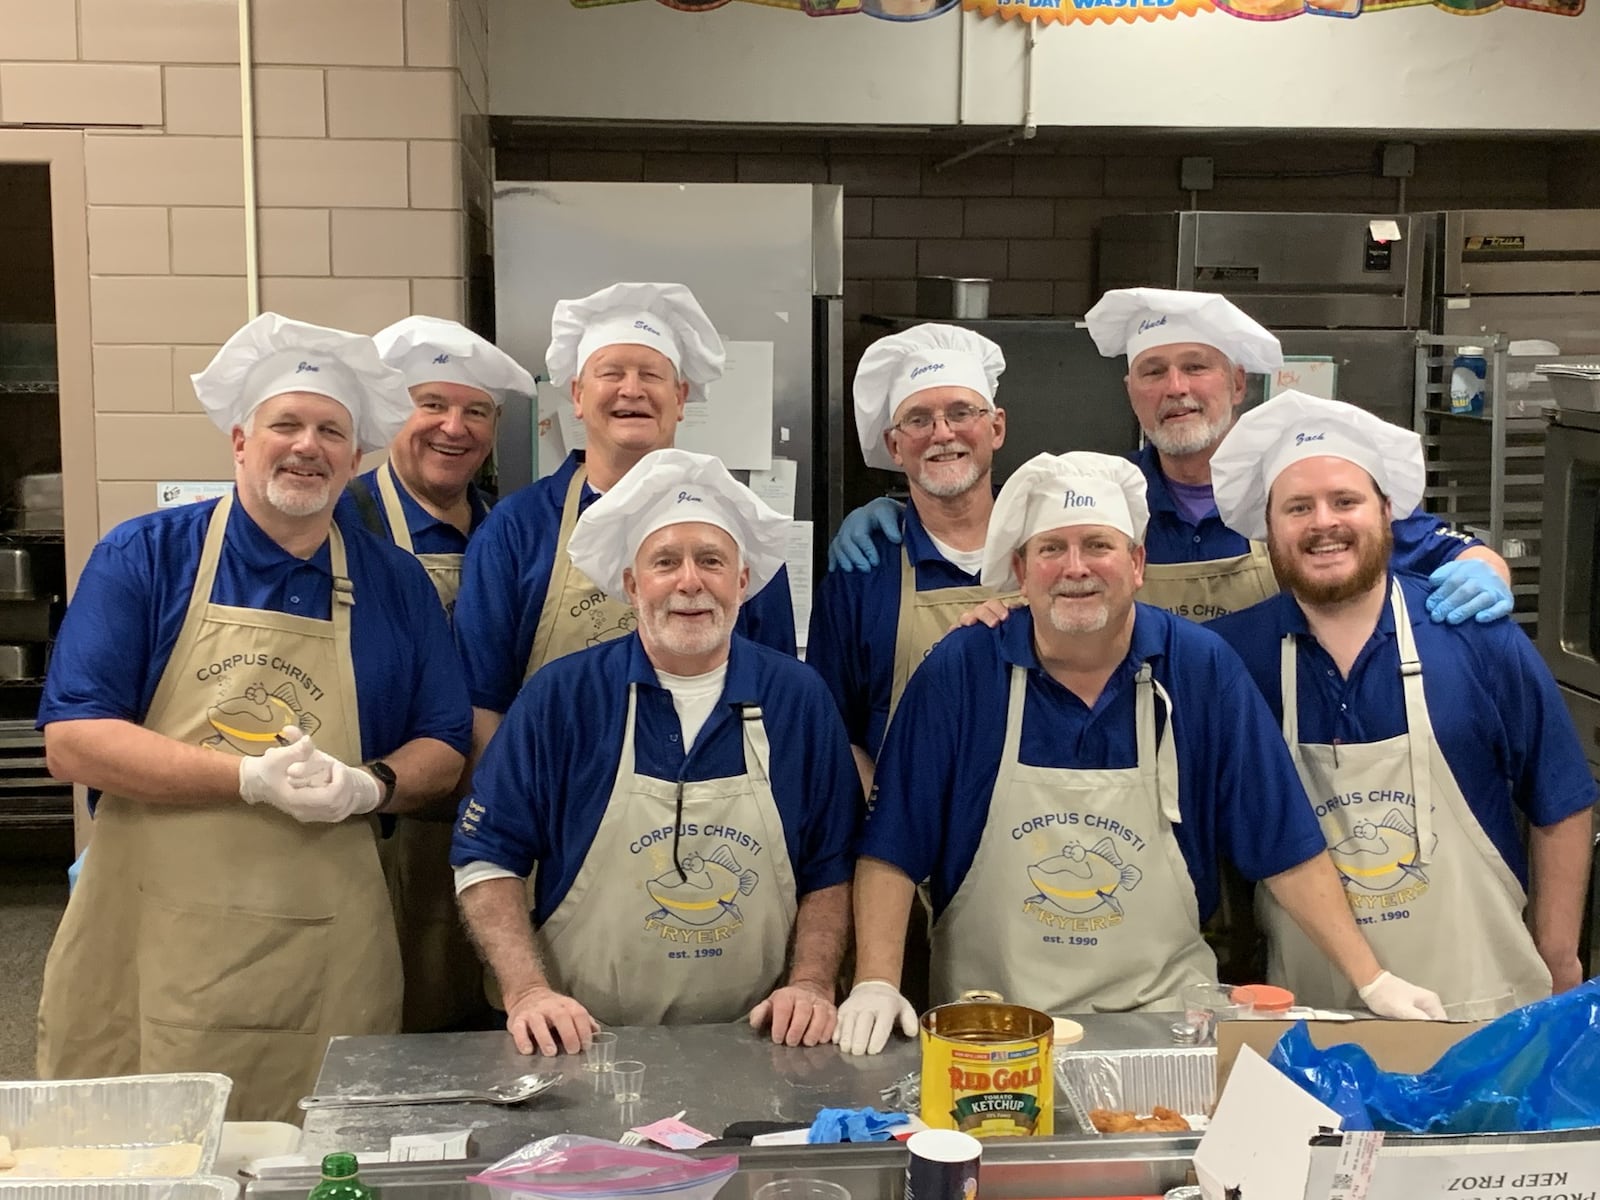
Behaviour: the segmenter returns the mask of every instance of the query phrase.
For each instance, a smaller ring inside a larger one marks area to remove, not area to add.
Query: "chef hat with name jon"
[[[1364,469],[1391,501],[1395,519],[1411,515],[1422,498],[1425,484],[1425,465],[1420,436],[1347,403],[1332,401],[1288,390],[1241,416],[1214,452],[1211,464],[1213,491],[1223,523],[1244,536],[1258,541],[1266,538],[1268,497],[1275,478],[1287,467],[1306,458],[1326,456],[1344,459]]]
[[[726,357],[723,343],[712,322],[687,286],[675,283],[614,283],[582,299],[558,301],[552,313],[552,339],[545,358],[550,381],[563,387],[579,375],[589,358],[598,350],[618,344],[644,345],[658,351],[670,360],[679,376],[691,384],[691,393],[703,396],[704,386],[722,376]]]
[[[456,321],[414,314],[379,331],[373,338],[384,361],[402,372],[409,388],[436,381],[460,384],[488,393],[498,408],[511,395],[532,396],[535,390],[533,376],[504,351]]]
[[[1279,339],[1227,299],[1219,294],[1140,287],[1108,291],[1086,314],[1085,323],[1101,354],[1108,357],[1126,354],[1131,365],[1144,351],[1159,346],[1193,342],[1212,346],[1248,372],[1265,373],[1277,370],[1284,363]]]
[[[958,386],[973,390],[993,405],[999,378],[1007,366],[1001,349],[995,342],[973,331],[948,324],[924,323],[874,341],[865,351],[856,371],[853,389],[858,437],[866,466],[899,471],[883,440],[902,402],[921,391],[939,387]]]
[[[572,562],[605,592],[621,596],[623,569],[632,567],[639,548],[651,534],[668,525],[699,521],[722,528],[733,538],[750,573],[745,598],[755,596],[785,565],[784,550],[790,522],[733,477],[718,457],[668,447],[645,455],[622,479],[585,510],[574,529],[567,548]]]
[[[1078,450],[1058,455],[1041,453],[1018,468],[1002,487],[989,520],[981,578],[983,586],[999,590],[1013,589],[1019,584],[1013,569],[1013,554],[1032,537],[1048,530],[1081,525],[1104,525],[1120,531],[1137,543],[1143,540],[1149,514],[1145,479],[1141,471],[1124,457]]]
[[[267,311],[250,321],[228,339],[205,369],[190,376],[199,402],[218,427],[227,433],[244,424],[262,402],[289,392],[307,392],[331,398],[351,412],[358,447],[364,452],[386,447],[414,410],[402,373],[383,362],[371,337],[297,321]]]

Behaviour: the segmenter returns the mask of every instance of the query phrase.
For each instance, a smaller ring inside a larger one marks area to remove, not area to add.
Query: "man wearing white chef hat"
[[[39,714],[52,773],[97,790],[93,844],[47,962],[39,1023],[39,1070],[45,1078],[195,1070],[221,1071],[235,1080],[229,1112],[240,1119],[290,1119],[314,1081],[328,1036],[397,1032],[401,998],[400,961],[370,813],[415,811],[450,794],[471,741],[467,695],[438,599],[418,563],[335,516],[335,502],[366,451],[385,446],[411,409],[400,374],[382,363],[371,339],[267,314],[241,328],[193,381],[202,406],[233,442],[235,489],[220,500],[165,510],[122,523],[94,548],[62,626]]]
[[[1488,1019],[1582,981],[1578,955],[1596,788],[1555,681],[1528,639],[1509,623],[1451,626],[1415,620],[1427,594],[1423,581],[1390,569],[1391,515],[1415,505],[1426,483],[1421,438],[1355,407],[1287,391],[1243,416],[1218,448],[1211,463],[1218,508],[1230,527],[1266,543],[1285,593],[1211,625],[1240,654],[1276,716],[1342,879],[1346,898],[1378,954],[1438,993],[1453,1019]],[[1354,991],[1266,897],[1271,974],[1308,1004],[1343,1007],[1353,1002]],[[1517,827],[1518,810],[1530,823],[1531,862]]]
[[[822,681],[798,660],[747,640],[734,629],[741,601],[769,586],[782,569],[786,522],[709,456],[667,448],[652,452],[583,513],[569,542],[573,564],[609,594],[624,595],[639,615],[635,632],[545,666],[521,691],[476,772],[457,827],[452,855],[463,912],[501,987],[511,1034],[522,1053],[576,1052],[595,1023],[640,1025],[748,1020],[757,1027],[770,1023],[774,1041],[814,1045],[833,1034],[835,980],[849,924],[850,843],[861,798],[844,731]],[[524,879],[535,877],[531,928]]]
[[[934,908],[932,1001],[948,1003],[970,988],[997,989],[1013,1002],[1056,1013],[1174,1008],[1185,985],[1216,981],[1216,961],[1199,928],[1218,901],[1217,862],[1223,856],[1267,887],[1349,977],[1364,985],[1393,980],[1366,995],[1375,1012],[1396,1016],[1440,1015],[1431,995],[1383,973],[1339,897],[1338,879],[1270,715],[1235,655],[1210,631],[1133,599],[1144,577],[1145,485],[1139,470],[1120,457],[1082,452],[1034,457],[1007,480],[990,518],[982,580],[994,589],[1020,588],[1028,604],[997,628],[973,626],[947,636],[913,675],[878,759],[875,794],[860,842],[856,882],[857,983],[840,1009],[839,1042],[851,1054],[881,1050],[893,1026],[914,1033],[915,1013],[898,993],[900,947],[915,880],[928,879]]]

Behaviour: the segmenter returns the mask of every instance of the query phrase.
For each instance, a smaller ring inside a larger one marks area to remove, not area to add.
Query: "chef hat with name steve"
[[[755,596],[785,565],[784,550],[790,522],[733,477],[718,457],[669,447],[646,454],[623,478],[584,511],[573,531],[567,548],[572,562],[606,593],[621,596],[623,569],[632,567],[639,548],[653,532],[673,524],[703,521],[722,529],[732,536],[750,573],[745,598]]]
[[[599,349],[618,344],[642,345],[657,350],[670,360],[681,378],[691,384],[691,396],[703,396],[705,385],[722,376],[726,357],[723,342],[706,313],[687,286],[675,283],[621,283],[611,285],[583,298],[557,301],[552,317],[552,339],[545,358],[550,380],[562,388],[579,375],[589,358]]]
[[[884,434],[891,426],[901,404],[916,393],[933,388],[957,386],[973,390],[993,405],[999,378],[1007,366],[1001,349],[995,342],[971,330],[946,324],[924,323],[874,341],[864,352],[854,379],[854,398],[858,436],[866,466],[899,471],[884,442]]]
[[[456,321],[414,314],[379,331],[373,338],[384,361],[402,372],[409,388],[436,382],[458,383],[487,393],[498,408],[511,395],[532,396],[536,388],[532,375],[501,349]]]
[[[301,322],[268,311],[250,321],[227,340],[204,370],[190,376],[198,399],[215,424],[227,434],[244,423],[262,402],[289,392],[307,392],[329,397],[351,412],[357,445],[364,453],[386,447],[414,410],[402,373],[383,362],[371,337]]]
[[[1214,347],[1248,372],[1265,373],[1277,370],[1283,363],[1281,345],[1275,336],[1222,295],[1144,287],[1110,290],[1087,313],[1084,321],[1101,354],[1108,357],[1126,354],[1130,365],[1144,352],[1154,347],[1184,343],[1198,343]]]
[[[1328,400],[1288,390],[1243,414],[1216,449],[1211,461],[1212,483],[1219,514],[1225,524],[1249,539],[1266,539],[1268,496],[1273,483],[1285,468],[1308,457],[1328,456],[1344,459],[1364,469],[1391,501],[1395,518],[1410,516],[1424,495],[1425,465],[1420,436],[1347,403]]]
[[[987,587],[1003,591],[1019,586],[1013,568],[1013,554],[1032,537],[1048,530],[1081,525],[1104,525],[1122,532],[1137,543],[1142,542],[1149,517],[1145,478],[1140,470],[1124,457],[1078,450],[1058,455],[1046,453],[1036,455],[1013,473],[1002,488],[991,513],[985,542],[981,582]]]

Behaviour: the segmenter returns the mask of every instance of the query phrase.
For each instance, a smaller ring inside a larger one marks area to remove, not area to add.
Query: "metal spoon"
[[[303,1098],[297,1103],[302,1110],[354,1106],[393,1106],[442,1103],[479,1102],[501,1105],[516,1104],[531,1098],[555,1086],[563,1077],[555,1074],[527,1074],[506,1083],[471,1089],[440,1090],[423,1092],[362,1095],[316,1095]]]

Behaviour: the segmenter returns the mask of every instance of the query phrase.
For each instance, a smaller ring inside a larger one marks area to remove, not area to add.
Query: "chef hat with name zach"
[[[611,285],[583,298],[558,301],[552,313],[552,340],[545,356],[550,380],[562,388],[578,376],[594,352],[618,344],[643,345],[659,351],[670,361],[681,378],[691,384],[691,398],[703,395],[705,385],[722,376],[726,357],[723,342],[706,313],[687,286],[675,283],[623,283]]]
[[[366,453],[387,446],[414,410],[402,373],[383,362],[371,337],[297,321],[267,311],[253,319],[230,337],[203,371],[190,375],[198,400],[216,425],[226,433],[244,424],[264,401],[285,393],[308,392],[335,400],[351,413],[358,448]]]
[[[1041,453],[1015,471],[1002,488],[991,513],[985,542],[981,582],[985,587],[1006,591],[1019,585],[1013,569],[1013,554],[1038,533],[1071,526],[1102,525],[1121,531],[1136,543],[1142,543],[1149,516],[1145,477],[1127,458],[1087,451],[1058,454]]]
[[[584,511],[574,529],[567,548],[573,564],[610,595],[623,595],[623,570],[633,566],[639,548],[652,533],[674,523],[702,522],[721,528],[733,538],[750,573],[745,598],[754,597],[785,565],[784,550],[790,522],[735,479],[717,457],[669,447],[646,454],[623,478]]]
[[[899,471],[885,444],[884,435],[893,423],[900,404],[920,391],[957,385],[974,391],[993,405],[999,378],[1007,366],[1000,346],[974,331],[946,324],[924,323],[874,341],[865,351],[856,372],[853,389],[858,436],[866,466]]]
[[[1307,458],[1323,456],[1342,458],[1364,469],[1391,502],[1395,518],[1409,516],[1421,500],[1425,484],[1425,465],[1420,436],[1412,431],[1390,423],[1355,406],[1287,390],[1241,416],[1217,448],[1211,460],[1212,483],[1219,514],[1226,525],[1246,537],[1257,541],[1266,539],[1268,495],[1275,480],[1290,465]]]
[[[1152,347],[1196,342],[1214,347],[1248,372],[1265,373],[1277,370],[1284,363],[1279,339],[1223,296],[1218,294],[1140,287],[1108,291],[1085,316],[1085,323],[1102,356],[1126,355],[1130,364]]]
[[[504,351],[456,321],[414,314],[379,331],[373,338],[384,361],[402,372],[409,387],[438,382],[461,384],[487,393],[499,408],[510,395],[533,396],[535,389],[533,376]]]

